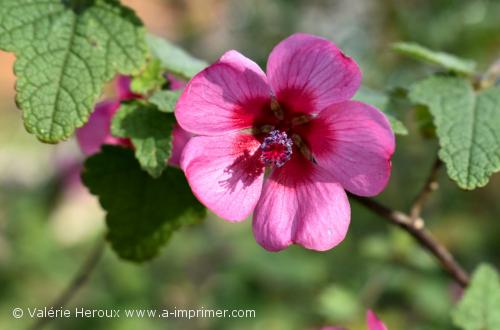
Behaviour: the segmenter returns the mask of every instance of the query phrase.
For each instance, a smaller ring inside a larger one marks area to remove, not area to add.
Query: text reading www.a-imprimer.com
[[[73,309],[61,308],[39,307],[31,307],[23,308],[17,307],[12,310],[12,316],[17,319],[25,317],[34,318],[166,318],[182,318],[186,319],[207,318],[256,318],[256,311],[252,309],[207,309],[202,307],[197,309],[180,309],[176,308],[170,309],[94,309],[78,307]]]

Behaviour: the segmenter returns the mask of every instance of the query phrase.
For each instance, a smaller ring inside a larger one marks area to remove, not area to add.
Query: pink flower
[[[120,145],[126,147],[133,147],[131,141],[127,139],[113,137],[111,133],[111,125],[112,119],[119,107],[121,101],[139,98],[142,96],[134,93],[130,89],[130,78],[126,76],[118,76],[115,83],[116,99],[106,100],[97,104],[86,125],[78,129],[76,133],[77,140],[81,150],[86,155],[91,155],[100,151],[102,145],[106,144],[115,145]],[[170,165],[179,166],[179,161],[182,150],[191,136],[188,132],[184,131],[180,126],[176,124],[173,131],[172,152],[169,162]],[[184,89],[185,83],[176,79],[172,75],[167,75],[171,89]]]
[[[368,330],[388,330],[384,323],[378,319],[374,312],[372,310],[368,310],[366,315],[366,319],[368,328]],[[323,330],[343,330],[343,328],[335,327],[324,327],[320,329]]]
[[[376,315],[372,310],[368,310],[367,313],[366,317],[367,319],[368,330],[387,330],[387,328],[385,324],[380,320],[378,319]]]
[[[181,166],[194,193],[201,202],[219,216],[230,221],[241,221],[254,211],[253,229],[257,242],[270,251],[281,250],[294,243],[310,249],[324,251],[332,248],[344,240],[350,220],[350,207],[344,189],[360,196],[372,196],[381,192],[387,184],[391,169],[391,159],[395,146],[394,135],[385,116],[373,106],[350,100],[360,86],[361,74],[357,64],[326,39],[306,34],[294,34],[277,45],[270,55],[267,65],[267,76],[254,62],[235,51],[226,52],[220,60],[195,76],[187,85],[177,104],[176,115],[179,124],[186,130],[197,135],[186,146],[181,158]]]

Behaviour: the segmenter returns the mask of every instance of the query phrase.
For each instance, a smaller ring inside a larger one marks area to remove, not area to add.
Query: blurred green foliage
[[[500,326],[500,310],[498,307],[500,304],[500,278],[496,270],[488,264],[481,264],[475,271],[472,276],[471,283],[464,292],[463,296],[452,312],[452,316],[454,324],[464,330],[479,330],[498,329]]]
[[[255,243],[251,231],[251,223],[231,224],[211,216],[200,226],[186,228],[175,234],[161,256],[150,263],[138,265],[120,260],[108,250],[89,282],[70,303],[70,307],[105,308],[229,308],[256,309],[256,319],[77,319],[52,321],[46,329],[287,329],[318,329],[324,325],[340,325],[353,330],[365,329],[364,310],[372,307],[391,329],[422,330],[454,329],[449,314],[459,291],[437,265],[408,235],[352,202],[352,223],[347,238],[338,248],[326,253],[317,253],[294,247],[280,253],[268,253]],[[264,67],[268,53],[276,43],[293,32],[300,31],[322,35],[333,40],[360,63],[364,76],[364,86],[381,91],[407,84],[429,73],[432,68],[401,57],[389,50],[394,41],[414,41],[429,47],[476,60],[480,72],[500,53],[500,1],[417,0],[407,1],[385,0],[372,1],[328,0],[218,1],[217,5],[223,7],[210,30],[191,19],[183,0],[166,1],[179,8],[180,43],[199,57],[212,61],[228,49],[237,49]],[[53,147],[36,144],[23,130],[19,114],[10,108],[1,112],[0,129],[0,255],[0,329],[24,329],[33,322],[27,318],[16,320],[10,314],[14,307],[43,307],[52,302],[73,276],[96,240],[102,237],[102,226],[87,230],[88,223],[103,223],[102,214],[87,213],[80,217],[74,230],[88,233],[68,243],[64,238],[72,233],[56,231],[61,224],[55,215],[65,204],[78,204],[86,191],[79,188],[62,188],[59,168],[54,160]],[[500,232],[500,178],[497,174],[486,187],[470,192],[463,192],[441,172],[440,188],[424,211],[427,225],[455,254],[470,271],[483,261],[500,266]],[[378,199],[396,208],[406,209],[423,182],[438,150],[435,140],[421,138],[414,111],[403,107],[397,115],[409,129],[409,136],[399,136],[390,186]],[[10,105],[13,100],[0,100],[3,106]],[[62,220],[74,223],[71,216]]]

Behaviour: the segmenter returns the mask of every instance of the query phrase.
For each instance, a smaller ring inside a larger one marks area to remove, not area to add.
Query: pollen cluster
[[[260,158],[264,165],[268,166],[277,167],[281,167],[291,158],[293,150],[293,141],[287,136],[286,132],[281,132],[278,130],[272,130],[262,143],[260,147],[262,152]]]

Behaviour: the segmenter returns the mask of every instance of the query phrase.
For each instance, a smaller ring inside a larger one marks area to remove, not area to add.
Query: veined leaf
[[[477,93],[473,89],[469,81],[457,77],[435,76],[416,83],[411,87],[409,96],[413,103],[427,105],[433,117],[437,135],[440,143],[439,157],[446,163],[448,174],[461,188],[472,189],[486,185],[491,175],[500,169],[500,88],[493,88]]]
[[[41,141],[53,143],[66,139],[73,134],[74,130],[85,123],[101,93],[102,86],[117,73],[128,74],[136,72],[144,65],[147,51],[142,24],[133,12],[115,0],[88,0],[84,1],[56,0],[0,0],[0,49],[15,53],[17,60],[15,65],[17,102],[23,113],[23,117],[27,130],[37,136]]]

